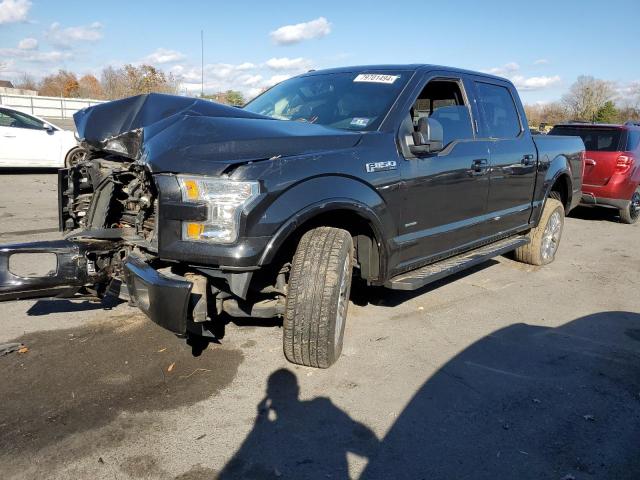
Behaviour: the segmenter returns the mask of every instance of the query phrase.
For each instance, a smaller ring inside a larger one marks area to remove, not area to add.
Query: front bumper
[[[193,284],[182,277],[172,274],[162,274],[144,262],[141,258],[134,254],[130,254],[127,258],[124,265],[124,275],[131,303],[138,307],[155,323],[179,335],[186,335],[189,309]]]

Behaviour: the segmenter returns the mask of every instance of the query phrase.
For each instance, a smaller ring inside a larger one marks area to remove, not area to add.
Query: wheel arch
[[[276,261],[277,257],[288,258],[292,257],[298,242],[306,232],[321,226],[331,227],[344,229],[352,235],[356,252],[356,259],[360,267],[360,273],[363,278],[372,281],[381,280],[386,267],[387,254],[384,247],[382,226],[376,214],[369,206],[349,198],[335,198],[312,204],[299,211],[280,227],[268,244],[260,260],[260,266]]]

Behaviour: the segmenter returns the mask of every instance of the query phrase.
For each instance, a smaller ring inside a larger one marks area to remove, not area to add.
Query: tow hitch
[[[104,242],[72,242],[68,240],[58,240],[4,245],[0,246],[0,301],[46,297],[68,297],[72,296],[84,287],[90,287],[108,280],[106,275],[96,269],[95,260],[100,250],[105,247]],[[34,275],[20,271],[14,266],[19,261],[33,257],[33,261],[38,261],[44,256],[55,256],[51,263],[52,268],[48,273]]]

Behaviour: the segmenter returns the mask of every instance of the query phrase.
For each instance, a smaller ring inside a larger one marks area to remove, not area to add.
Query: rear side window
[[[550,131],[550,135],[573,136],[577,136],[581,137],[587,151],[608,151],[610,152],[623,150],[621,143],[623,130],[618,128],[601,128],[585,126],[586,127],[562,126],[556,126]]]
[[[512,96],[509,90],[505,87],[488,83],[476,82],[479,106],[483,113],[484,117],[486,133],[489,137],[496,138],[516,138],[521,132],[521,126],[518,113]]]
[[[626,150],[629,151],[634,151],[639,148],[640,142],[640,130],[629,130],[628,133],[627,147]]]

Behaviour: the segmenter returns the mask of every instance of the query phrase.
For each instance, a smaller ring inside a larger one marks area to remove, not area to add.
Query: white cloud
[[[541,58],[534,61],[535,66],[536,65],[548,64],[549,62],[549,60],[545,58]]]
[[[331,25],[324,16],[307,22],[290,25],[285,25],[269,33],[272,39],[277,45],[288,45],[298,43],[302,41],[327,36],[331,31]]]
[[[256,74],[245,78],[242,83],[243,86],[253,87],[254,86],[261,84],[263,78],[261,74]]]
[[[102,30],[103,26],[100,22],[94,22],[88,25],[63,28],[59,23],[55,22],[50,27],[46,34],[47,39],[54,45],[60,48],[70,48],[75,44],[85,42],[97,42],[103,38],[103,34]]]
[[[144,63],[159,64],[174,63],[180,61],[185,58],[184,54],[178,51],[163,48],[159,48],[147,56],[143,60]]]
[[[483,71],[490,74],[500,76],[506,76],[512,74],[520,69],[520,65],[514,62],[511,62],[499,67],[494,67]]]
[[[13,60],[3,60],[5,61],[0,61],[0,72],[12,72],[15,65],[15,61]]]
[[[504,65],[483,70],[486,74],[487,73],[507,78],[520,90],[525,91],[539,90],[548,88],[561,82],[561,77],[557,75],[549,76],[539,76],[527,77],[519,73],[520,69],[520,65],[515,62],[511,62]]]
[[[266,61],[265,64],[267,67],[273,70],[284,71],[293,71],[302,72],[307,71],[312,68],[311,62],[307,59],[301,57],[295,58],[281,57],[279,58],[272,58]]]
[[[292,77],[292,75],[286,74],[282,74],[278,75],[274,75],[267,81],[265,86],[269,87],[288,79]]]
[[[38,48],[38,43],[37,39],[29,37],[21,40],[18,44],[18,48],[22,50],[34,50]]]
[[[27,16],[32,4],[30,0],[2,0],[0,3],[0,24],[23,22],[27,20]]]
[[[561,82],[561,77],[557,75],[553,76],[543,76],[525,77],[521,75],[516,75],[510,78],[518,90],[539,90],[548,88]]]
[[[51,63],[60,62],[71,59],[74,55],[70,52],[66,51],[53,51],[43,52],[31,50],[27,50],[16,48],[0,48],[0,57],[3,57],[11,59],[17,59],[25,62],[38,63]]]

